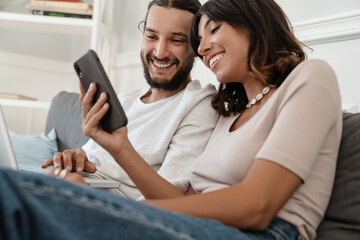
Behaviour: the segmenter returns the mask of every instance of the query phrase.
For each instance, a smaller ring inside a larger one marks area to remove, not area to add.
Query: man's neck
[[[145,103],[152,103],[160,100],[165,99],[174,95],[180,92],[186,88],[187,84],[191,82],[191,80],[189,77],[185,82],[180,85],[180,87],[175,90],[171,91],[157,88],[151,88],[146,94],[141,97],[141,100]]]

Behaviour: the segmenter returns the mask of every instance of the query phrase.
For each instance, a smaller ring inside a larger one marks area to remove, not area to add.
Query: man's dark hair
[[[149,11],[152,6],[158,6],[166,8],[174,8],[176,9],[188,11],[195,15],[196,15],[201,6],[201,3],[197,0],[152,0],[149,4],[147,10],[147,12],[145,18],[139,25],[139,29],[141,29],[140,24],[143,24],[143,29],[142,27],[143,32],[146,27],[147,23],[147,19]]]

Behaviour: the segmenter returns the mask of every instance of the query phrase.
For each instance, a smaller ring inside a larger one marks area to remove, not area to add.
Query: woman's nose
[[[207,41],[204,39],[202,39],[199,44],[198,49],[198,54],[202,56],[205,56],[208,51],[210,50],[211,46],[211,44]]]

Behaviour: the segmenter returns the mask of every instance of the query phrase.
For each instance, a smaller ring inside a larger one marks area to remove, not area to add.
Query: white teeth
[[[154,65],[159,68],[167,68],[173,65],[173,63],[165,64],[161,64],[157,62],[153,61]]]
[[[209,64],[211,69],[213,67],[215,63],[223,57],[224,53],[220,53],[222,54],[219,54],[210,59]]]

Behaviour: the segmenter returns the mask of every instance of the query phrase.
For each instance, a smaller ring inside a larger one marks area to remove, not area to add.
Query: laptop
[[[10,168],[16,170],[21,170],[35,172],[40,173],[44,173],[48,171],[41,169],[35,171],[34,168],[28,169],[19,169],[13,148],[6,124],[4,116],[1,105],[0,106],[0,167]],[[89,177],[84,177],[84,180],[88,183],[90,187],[107,189],[114,188],[120,188],[120,182],[110,180],[93,178]],[[88,176],[92,173],[83,173]]]

